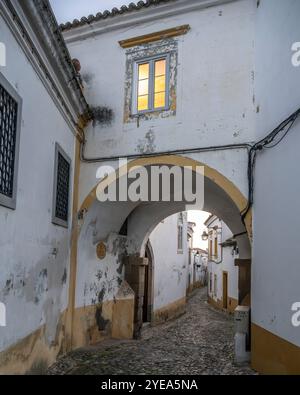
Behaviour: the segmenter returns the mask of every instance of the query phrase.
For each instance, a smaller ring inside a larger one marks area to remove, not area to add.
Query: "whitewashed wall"
[[[237,300],[239,299],[238,280],[238,267],[234,265],[234,261],[236,257],[232,255],[232,247],[223,247],[219,246],[218,249],[218,260],[222,261],[218,264],[212,261],[208,260],[208,280],[211,272],[212,274],[212,290],[208,289],[209,296],[213,298],[215,301],[223,299],[223,271],[228,272],[228,297]],[[209,229],[215,226],[222,228],[222,231],[218,237],[218,243],[224,242],[233,236],[231,231],[223,221],[217,219],[210,225]],[[217,295],[214,294],[214,276],[217,275]]]
[[[113,120],[96,121],[90,125],[86,133],[87,138],[86,157],[105,157],[184,148],[249,142],[254,140],[253,68],[254,60],[254,50],[253,46],[254,32],[255,2],[251,0],[236,1],[210,8],[198,9],[198,2],[191,0],[181,3],[194,4],[193,11],[163,14],[157,13],[158,7],[150,7],[135,14],[119,16],[64,33],[72,57],[79,58],[82,67],[81,71],[87,99],[92,107],[103,106],[113,110]],[[178,26],[189,23],[191,30],[185,35],[174,39],[178,45],[177,84],[176,88],[177,104],[176,115],[141,120],[138,126],[136,122],[124,123],[125,83],[128,73],[126,69],[126,50],[121,48],[118,42],[124,39]],[[106,289],[104,300],[112,299],[122,278],[122,250],[118,252],[110,244],[111,236],[117,234],[126,218],[136,206],[132,205],[100,206],[96,202],[84,218],[84,223],[80,233],[76,295],[76,307],[92,304],[98,300],[100,290]],[[247,181],[245,176],[247,168],[247,152],[244,148],[229,151],[197,153],[186,155],[216,169],[235,184],[246,197],[247,191]],[[120,165],[117,161],[108,161],[104,163],[82,164],[80,176],[80,204],[97,184],[96,173],[98,166],[108,164],[116,168]],[[135,217],[136,221],[129,220],[129,229],[144,238],[144,225],[157,215],[158,219],[154,226],[162,220],[157,214],[165,208],[161,206],[138,211]],[[230,210],[223,210],[218,201],[220,194],[208,193],[206,197],[206,211],[220,210],[219,214],[229,215]],[[96,245],[101,240],[108,242],[108,251],[113,251],[99,265],[96,255]],[[99,280],[98,270],[110,273],[110,277]],[[241,226],[239,216],[236,212],[237,234]],[[184,210],[186,207],[180,207],[165,216]],[[113,282],[114,286],[108,286],[109,282]]]
[[[87,132],[88,141],[86,153],[87,157],[136,154],[147,152],[156,152],[174,149],[249,142],[254,140],[254,106],[253,102],[254,88],[253,74],[254,52],[253,41],[254,35],[255,0],[242,0],[207,8],[166,16],[160,14],[158,19],[156,6],[139,12],[135,18],[131,15],[131,29],[122,27],[127,15],[114,17],[114,18],[64,33],[72,56],[80,59],[87,100],[93,107],[104,106],[113,110],[114,116],[111,122],[94,122]],[[120,47],[118,42],[125,39],[174,27],[188,23],[192,29],[185,35],[174,39],[178,44],[177,85],[176,89],[177,101],[176,116],[155,117],[137,122],[124,123],[125,81],[127,76],[126,65],[126,50]],[[239,169],[243,171],[247,158],[246,152],[242,150],[235,153],[223,152],[217,160],[210,153],[201,155],[198,159],[223,172],[229,167],[228,177],[242,189],[246,188],[245,179],[240,183]],[[81,202],[97,182],[95,178],[97,164],[86,164],[82,166],[81,181]],[[233,164],[235,154],[241,163],[238,167]],[[152,18],[148,23],[142,20],[148,16]],[[223,157],[226,163],[224,167]]]
[[[252,319],[255,324],[300,347],[300,329],[291,325],[291,305],[300,301],[300,273],[299,258],[300,254],[299,231],[300,212],[299,199],[300,192],[299,171],[300,121],[298,120],[289,134],[276,148],[264,152],[258,155],[255,176],[254,229],[254,253],[252,269]],[[292,43],[300,41],[300,2],[296,0],[263,0],[258,9],[256,29],[256,99],[260,109],[256,117],[257,138],[261,138],[270,132],[300,106],[300,67],[296,68],[292,64]]]
[[[178,254],[178,213],[167,218],[155,228],[150,237],[150,242],[153,250],[154,260],[154,311],[162,308],[185,297],[186,295],[186,279],[188,267],[187,229],[187,221],[185,215],[183,223],[183,252]]]
[[[74,157],[74,136],[16,41],[4,20],[0,16],[0,40],[5,44],[7,51],[7,67],[0,67],[0,71],[23,99],[23,106],[20,139],[20,147],[17,194],[17,207],[15,212],[0,205],[0,302],[6,303],[7,327],[0,327],[0,351],[22,339],[46,323],[46,341],[50,345],[55,339],[58,321],[61,312],[66,309],[67,303],[70,239],[70,230],[51,224],[55,147],[55,142],[59,143],[71,159]],[[57,248],[57,256],[53,255],[53,250]]]

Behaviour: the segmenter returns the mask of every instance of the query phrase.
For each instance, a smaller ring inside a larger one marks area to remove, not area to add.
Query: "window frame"
[[[63,149],[57,141],[55,144],[55,149],[54,172],[53,189],[52,212],[52,224],[66,228],[69,227],[71,207],[71,190],[72,168],[72,162],[70,158]],[[58,162],[59,154],[63,156],[63,157],[69,164],[69,177],[68,200],[68,218],[66,222],[60,218],[56,217],[56,211],[57,191],[58,169]]]
[[[137,116],[149,113],[167,111],[170,109],[170,53],[160,53],[162,54],[135,59],[133,66],[134,67],[133,74],[133,88],[132,95],[133,93],[132,102],[132,115]],[[155,69],[154,65],[157,60],[166,60],[166,99],[165,106],[157,108],[154,108],[154,99],[155,91],[154,93],[155,85],[154,81],[155,79]],[[149,109],[145,110],[138,111],[138,76],[139,66],[142,64],[146,64],[149,63],[149,103],[150,101]]]
[[[177,223],[177,254],[183,254],[184,248],[184,218],[182,213],[181,212],[178,216]],[[181,246],[180,244],[181,242]]]
[[[20,145],[20,136],[22,116],[22,109],[23,101],[22,99],[14,88],[0,71],[0,84],[15,101],[17,104],[17,123],[16,127],[15,148],[14,168],[13,183],[13,192],[12,197],[7,196],[1,193],[0,194],[0,206],[10,209],[15,210],[17,203],[17,196],[18,174],[19,161]]]
[[[178,254],[182,254],[183,252],[183,226],[182,222],[181,224],[179,223],[177,227],[177,252]]]

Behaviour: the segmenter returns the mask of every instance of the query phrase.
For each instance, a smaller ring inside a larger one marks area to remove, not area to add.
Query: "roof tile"
[[[65,31],[70,30],[77,27],[87,25],[99,21],[103,19],[107,19],[109,17],[114,17],[114,16],[140,10],[151,6],[155,6],[164,3],[165,3],[177,0],[146,0],[142,1],[139,1],[136,3],[131,2],[128,6],[124,5],[119,8],[114,7],[111,11],[106,10],[102,13],[100,12],[95,15],[90,15],[87,17],[83,17],[79,20],[74,18],[73,22],[69,22],[60,25],[61,31]]]

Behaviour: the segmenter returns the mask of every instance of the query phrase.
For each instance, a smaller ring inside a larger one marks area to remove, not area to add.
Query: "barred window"
[[[13,209],[16,209],[16,199],[17,177],[18,164],[19,144],[19,134],[20,128],[21,108],[22,102],[20,97],[4,77],[0,73],[0,205]]]
[[[183,215],[181,212],[178,216],[177,234],[177,247],[178,253],[182,253],[183,251]]]
[[[53,209],[52,220],[54,224],[66,227],[68,227],[69,215],[69,205],[70,185],[70,181],[71,161],[69,158],[59,145],[60,144],[56,144],[55,155],[55,163],[54,184],[53,205]]]

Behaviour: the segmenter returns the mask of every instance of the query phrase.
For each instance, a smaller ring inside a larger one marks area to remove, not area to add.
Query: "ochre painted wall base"
[[[251,325],[252,330],[251,334],[252,338],[252,348],[251,352],[252,356],[252,368],[262,374],[281,375],[300,375],[300,348],[262,328],[254,324]]]
[[[61,314],[61,316],[57,328],[57,333],[55,341],[50,345],[46,343],[46,325],[43,326],[17,343],[6,350],[0,353],[0,375],[30,374],[39,375],[45,374],[48,367],[55,362],[58,356],[66,353],[66,339],[64,327],[64,323],[66,319],[66,312]]]
[[[223,305],[223,301],[222,299],[218,299],[217,301],[210,297],[208,297],[208,303],[213,306],[213,307],[227,312],[233,314],[235,310],[238,305],[238,301],[236,299],[228,297],[227,304],[227,309],[224,309]]]
[[[133,333],[134,297],[122,297],[122,295],[117,295],[116,300],[106,301],[101,304],[74,309],[73,318],[73,323],[72,350],[94,344],[109,338],[126,339],[132,339]],[[59,356],[63,355],[70,350],[66,347],[70,342],[66,333],[65,327],[67,312],[66,310],[61,315],[57,328],[57,333],[55,341],[47,345],[46,327],[45,325],[6,350],[0,353],[0,375],[6,374],[10,375],[17,374],[44,374],[49,366],[55,362]],[[128,320],[119,319],[125,314]]]
[[[153,314],[153,318],[152,323],[154,324],[158,324],[180,316],[181,315],[185,313],[186,303],[186,299],[185,297],[183,298],[178,300],[160,309],[154,311]]]

